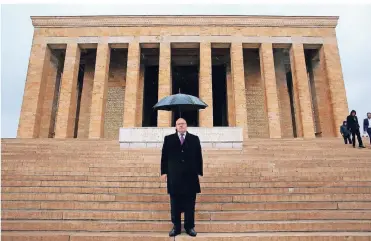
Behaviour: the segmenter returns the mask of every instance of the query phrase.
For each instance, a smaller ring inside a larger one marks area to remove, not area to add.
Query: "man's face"
[[[185,120],[181,118],[179,118],[176,122],[176,128],[179,133],[183,133],[187,131],[187,124]]]
[[[370,120],[371,118],[371,113],[368,113],[367,115]]]
[[[347,124],[347,122],[344,122],[345,127]]]
[[[357,114],[354,112],[352,112],[351,115],[354,116]]]

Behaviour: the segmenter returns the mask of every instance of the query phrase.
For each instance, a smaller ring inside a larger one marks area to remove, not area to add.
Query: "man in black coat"
[[[195,225],[194,221],[196,194],[201,192],[199,180],[199,176],[203,176],[203,165],[202,152],[199,137],[188,132],[187,131],[187,124],[185,120],[180,117],[176,122],[176,133],[166,136],[165,136],[162,150],[161,165],[161,177],[163,181],[167,181],[167,191],[170,195],[171,213],[171,220],[174,226],[168,235],[172,237],[181,233],[181,213],[183,210],[185,219],[184,226],[187,234],[193,237],[197,235],[196,231],[194,229]]]
[[[354,110],[352,110],[347,118],[347,122],[348,128],[352,134],[352,141],[354,149],[355,147],[355,137],[356,135],[359,143],[359,147],[361,148],[365,148],[363,145],[362,138],[361,138],[359,129],[360,127],[358,121],[358,119],[356,115],[356,111]]]
[[[365,135],[367,132],[370,140],[370,145],[371,143],[371,113],[369,112],[367,113],[367,117],[365,120],[364,118],[363,127]]]

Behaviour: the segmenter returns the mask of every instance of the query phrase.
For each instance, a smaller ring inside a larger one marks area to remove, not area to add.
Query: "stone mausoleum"
[[[346,116],[348,109],[335,30],[339,17],[234,16],[53,16],[49,17],[32,17],[34,33],[18,130],[18,138],[108,138],[121,139],[130,141],[135,133],[142,133],[142,138],[151,140],[155,134],[159,141],[164,137],[158,130],[174,131],[174,123],[179,114],[163,111],[153,111],[152,107],[162,98],[179,92],[197,96],[210,106],[204,110],[181,113],[193,131],[219,133],[218,138],[237,138],[239,142],[247,138],[295,138],[334,137],[339,135],[337,128]]]

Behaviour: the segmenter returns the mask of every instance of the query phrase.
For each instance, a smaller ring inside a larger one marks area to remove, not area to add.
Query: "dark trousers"
[[[352,144],[351,136],[349,135],[345,136],[343,136],[343,137],[345,144],[348,144],[349,141],[349,144]]]
[[[368,135],[370,139],[370,145],[371,143],[371,128],[368,128],[367,131]]]
[[[352,134],[352,138],[353,146],[355,146],[355,138],[357,135],[357,139],[359,143],[359,146],[363,146],[362,138],[361,138],[359,129],[355,129],[354,131],[353,129],[351,130]]]
[[[190,229],[195,227],[194,214],[195,216],[195,208],[196,194],[190,195],[172,195],[171,193],[170,197],[171,209],[171,220],[175,228],[179,230],[181,229],[181,214],[183,210],[184,212],[184,228],[186,229]]]

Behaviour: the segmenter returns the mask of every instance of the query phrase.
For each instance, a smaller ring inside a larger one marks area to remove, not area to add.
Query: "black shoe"
[[[192,229],[186,229],[186,233],[190,236],[195,237],[197,236],[197,232],[193,229],[195,228],[190,228]]]
[[[355,145],[353,145],[353,148],[355,148]]]
[[[366,147],[362,145],[360,146],[358,147],[360,148],[366,148]]]
[[[181,230],[174,227],[173,227],[171,231],[169,232],[169,236],[172,237],[174,237],[180,234],[181,234]]]

